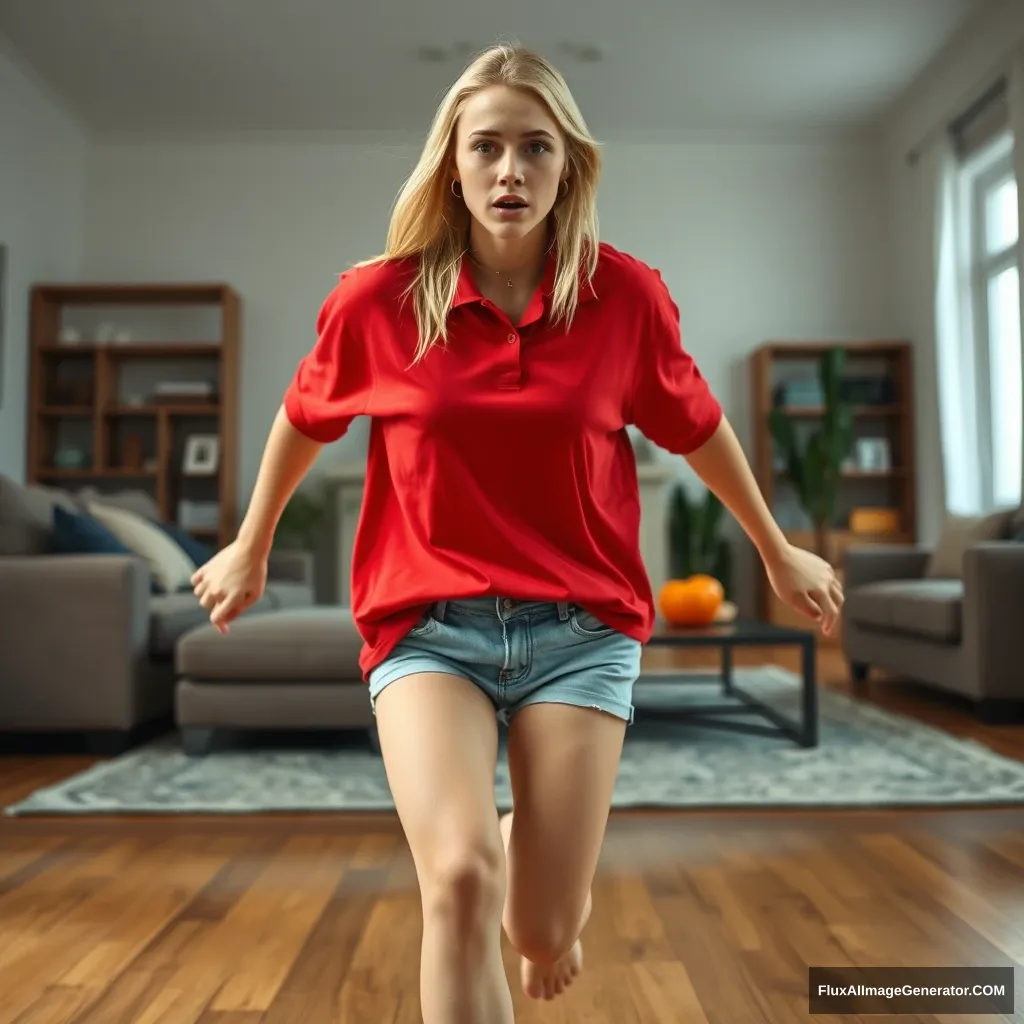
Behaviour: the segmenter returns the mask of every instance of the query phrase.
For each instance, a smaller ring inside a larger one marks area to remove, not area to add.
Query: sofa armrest
[[[978,662],[978,677],[985,698],[1009,698],[1024,700],[1024,562],[1024,543],[1013,541],[987,541],[974,543],[967,548],[964,558],[964,634],[969,638]]]
[[[852,547],[846,550],[843,561],[844,575],[844,589],[848,590],[863,584],[900,579],[919,579],[923,576],[932,552],[929,548],[911,545],[879,545],[875,546]]]
[[[314,561],[312,552],[296,550],[272,550],[268,559],[268,580],[300,583],[312,586],[314,582]]]
[[[147,564],[130,555],[35,555],[0,557],[0,729],[30,731],[59,731],[64,729],[127,728],[134,724],[136,668],[148,658],[150,575]]]

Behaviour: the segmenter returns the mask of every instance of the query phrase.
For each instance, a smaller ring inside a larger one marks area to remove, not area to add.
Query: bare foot
[[[582,945],[578,939],[571,950],[549,966],[534,964],[525,958],[521,959],[521,984],[524,992],[529,998],[550,1000],[564,992],[582,969]]]
[[[578,938],[573,947],[565,954],[552,964],[548,965],[536,964],[524,957],[521,958],[521,985],[524,992],[529,998],[550,1000],[564,992],[580,972],[583,965],[582,944]],[[504,846],[507,854],[512,825],[512,812],[501,816],[500,827]],[[592,907],[592,896],[588,893],[581,926],[589,919]]]

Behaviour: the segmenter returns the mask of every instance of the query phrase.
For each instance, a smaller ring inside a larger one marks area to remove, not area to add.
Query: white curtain
[[[922,154],[918,169],[920,183],[931,205],[929,246],[932,264],[931,325],[935,346],[941,447],[942,453],[944,506],[950,514],[979,515],[990,511],[980,467],[994,459],[985,442],[988,432],[981,428],[979,417],[988,415],[988,411],[977,407],[977,393],[974,319],[971,308],[970,240],[963,203],[970,200],[961,195],[957,161],[952,140],[943,131]],[[1024,51],[1018,49],[1008,68],[1008,103],[1014,142],[1014,160],[1018,189],[1018,224],[1024,227]],[[1024,273],[1020,274],[1021,321],[1024,325]],[[1021,360],[1022,394],[1024,390],[1024,351]]]
[[[979,471],[980,434],[976,399],[973,327],[969,304],[969,290],[962,272],[967,263],[961,248],[965,240],[959,228],[960,215],[956,159],[952,143],[945,132],[921,156],[918,173],[932,209],[930,243],[932,267],[931,315],[935,343],[941,447],[943,462],[943,491],[946,510],[954,514],[973,515],[983,511],[982,482]]]
[[[1014,141],[1014,162],[1015,174],[1018,185],[1018,227],[1024,226],[1024,50],[1018,48],[1012,62],[1009,78],[1009,112]],[[1024,266],[1021,266],[1019,276],[1021,296],[1021,336],[1022,350],[1021,357],[1022,395],[1024,395]],[[1024,438],[1022,438],[1022,481],[1024,481]],[[1024,252],[1024,246],[1020,246],[1018,252]],[[1024,504],[1024,492],[1020,497]],[[1022,416],[1022,426],[1024,426],[1024,416]]]

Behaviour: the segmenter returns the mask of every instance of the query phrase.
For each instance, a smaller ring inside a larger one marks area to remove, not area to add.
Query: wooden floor
[[[297,817],[133,819],[0,819],[0,1024],[418,1024],[418,992],[419,905],[406,846],[392,814]],[[1017,966],[1016,1017],[900,1016],[899,1021],[1024,1020],[1024,811],[765,813],[614,813],[596,885],[594,913],[584,934],[585,970],[570,993],[551,1003],[530,1003],[513,987],[518,1021],[593,1024],[756,1024],[863,1019],[854,1015],[810,1017],[807,1008],[807,966],[824,964]],[[1024,726],[981,727],[957,702],[893,682],[872,682],[866,698],[1024,760]],[[77,757],[0,759],[0,805],[8,804],[91,763]],[[818,662],[821,684],[846,689],[845,669],[827,648]],[[516,978],[515,957],[505,944],[510,977]],[[787,663],[782,651],[768,653],[767,660]]]

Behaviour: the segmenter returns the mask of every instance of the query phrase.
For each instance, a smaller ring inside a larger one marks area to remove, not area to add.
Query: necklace
[[[472,253],[467,251],[470,258],[476,265],[486,272],[490,273],[492,272],[499,277],[503,276],[501,271],[492,271],[481,263]],[[512,290],[514,282],[510,276],[507,280],[507,287]]]

